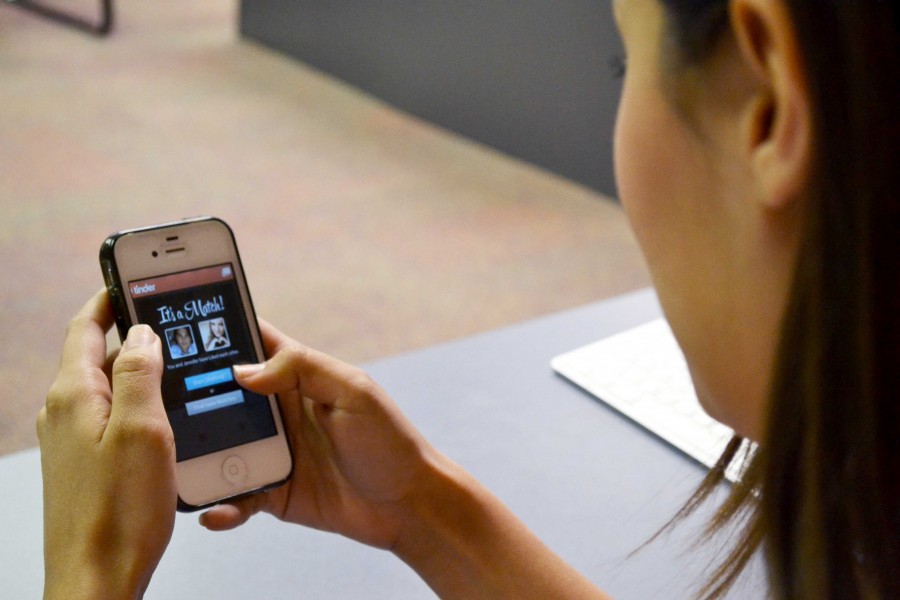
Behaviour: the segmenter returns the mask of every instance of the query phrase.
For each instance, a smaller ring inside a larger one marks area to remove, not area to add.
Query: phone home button
[[[247,470],[245,462],[239,456],[230,456],[223,461],[222,470],[223,477],[230,483],[235,484],[243,483],[246,479],[247,475]]]

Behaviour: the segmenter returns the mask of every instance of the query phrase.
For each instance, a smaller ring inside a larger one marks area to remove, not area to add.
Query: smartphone
[[[122,341],[132,324],[148,324],[162,340],[164,367],[162,379],[162,399],[175,436],[178,510],[191,511],[279,486],[289,479],[294,464],[276,396],[257,395],[241,388],[233,378],[232,365],[262,362],[265,356],[257,321],[232,230],[224,221],[210,216],[117,232],[103,242],[100,253],[101,268]]]

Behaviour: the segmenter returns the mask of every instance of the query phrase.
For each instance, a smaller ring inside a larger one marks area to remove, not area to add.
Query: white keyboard
[[[719,458],[733,435],[733,430],[707,416],[698,402],[683,355],[666,321],[662,318],[555,357],[550,363],[555,371],[706,466],[711,467]],[[725,474],[732,481],[736,481],[739,472],[734,467]]]

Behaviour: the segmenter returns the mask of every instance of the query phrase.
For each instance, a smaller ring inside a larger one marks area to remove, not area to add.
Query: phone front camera
[[[158,252],[154,250],[155,251],[151,251],[153,252],[151,253],[154,258],[158,256]]]

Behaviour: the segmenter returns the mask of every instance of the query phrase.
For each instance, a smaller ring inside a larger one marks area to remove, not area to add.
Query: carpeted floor
[[[115,33],[107,39],[95,39],[0,3],[0,261],[4,283],[0,292],[0,455],[35,445],[33,421],[56,370],[66,321],[102,283],[96,257],[100,242],[114,230],[200,214],[220,215],[235,229],[259,313],[298,339],[352,362],[371,360],[549,313],[650,285],[644,266],[619,206],[596,193],[411,118],[344,85],[236,36],[237,5],[233,2],[136,2],[119,5]],[[78,0],[64,4],[88,14],[96,3]]]

